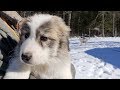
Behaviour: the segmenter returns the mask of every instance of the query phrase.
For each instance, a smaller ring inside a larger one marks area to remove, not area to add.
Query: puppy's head
[[[20,49],[20,60],[25,63],[28,64],[35,65],[48,63],[50,60],[50,58],[57,57],[62,51],[67,53],[68,51],[68,40],[70,28],[68,27],[60,17],[56,16],[54,16],[46,14],[35,14],[35,15],[22,20],[18,25],[20,34],[20,45],[19,43]]]

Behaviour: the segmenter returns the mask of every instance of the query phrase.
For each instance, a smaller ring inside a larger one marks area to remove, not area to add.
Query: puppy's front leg
[[[27,65],[21,62],[19,61],[21,60],[13,60],[9,65],[9,66],[3,79],[28,79],[30,74],[31,69],[30,66]]]

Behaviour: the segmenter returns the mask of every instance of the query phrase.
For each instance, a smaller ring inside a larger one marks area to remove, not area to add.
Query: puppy
[[[20,39],[19,43],[15,49],[15,51],[13,57],[10,61],[8,68],[6,71],[6,73],[3,79],[29,79],[30,74],[32,73],[36,78],[41,79],[72,79],[71,66],[71,61],[68,49],[68,41],[70,29],[60,17],[47,14],[36,14],[34,15],[24,19],[20,22],[18,24],[19,31],[20,35]]]

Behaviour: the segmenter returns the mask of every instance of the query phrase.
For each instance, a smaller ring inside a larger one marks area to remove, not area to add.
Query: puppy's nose
[[[25,53],[21,55],[22,60],[24,61],[28,61],[32,58],[32,54],[30,53]]]

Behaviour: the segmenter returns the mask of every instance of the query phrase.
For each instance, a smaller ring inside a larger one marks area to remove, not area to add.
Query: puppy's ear
[[[62,18],[57,16],[53,16],[55,23],[55,25],[56,23],[59,28],[61,32],[61,33],[66,34],[67,34],[68,37],[71,30],[69,25],[68,27],[65,22]]]
[[[70,27],[66,25],[65,21],[61,18],[57,16],[54,16],[55,22],[56,23],[58,28],[60,32],[60,37],[59,48],[62,49],[69,51],[69,39],[70,31],[71,31]]]
[[[21,29],[24,24],[29,21],[27,18],[23,18],[20,22],[17,23],[16,27],[19,33],[20,35],[21,33]]]

